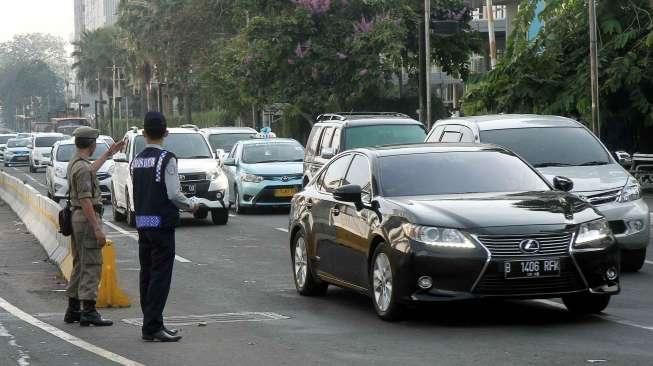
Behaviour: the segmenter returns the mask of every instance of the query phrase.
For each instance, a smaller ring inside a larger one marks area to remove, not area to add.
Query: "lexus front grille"
[[[493,258],[520,257],[555,256],[564,256],[569,254],[569,249],[573,235],[570,233],[564,233],[562,234],[545,234],[529,235],[507,236],[488,236],[490,235],[478,236],[477,238],[490,252]],[[539,251],[528,253],[523,252],[520,248],[520,243],[525,240],[536,240],[539,244]]]

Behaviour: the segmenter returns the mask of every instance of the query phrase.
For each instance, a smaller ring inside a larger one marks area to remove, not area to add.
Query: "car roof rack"
[[[407,115],[402,113],[394,112],[339,112],[335,113],[330,113],[322,114],[317,117],[317,121],[329,121],[333,120],[344,121],[350,119],[353,117],[376,117],[383,116],[388,117],[392,117],[411,118]]]
[[[181,127],[179,128],[194,129],[195,131],[199,131],[200,130],[198,126],[193,124],[184,124],[178,127]]]

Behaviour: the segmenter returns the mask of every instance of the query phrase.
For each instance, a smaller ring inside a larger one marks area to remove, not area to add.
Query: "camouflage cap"
[[[72,136],[82,138],[94,139],[98,138],[99,134],[99,130],[89,127],[85,126],[81,126],[73,131]]]

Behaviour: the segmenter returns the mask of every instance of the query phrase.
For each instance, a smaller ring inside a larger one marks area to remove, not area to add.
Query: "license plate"
[[[292,197],[298,191],[294,188],[286,188],[282,189],[276,189],[274,192],[274,196],[277,197]]]
[[[560,277],[560,260],[556,258],[557,259],[543,259],[533,260],[511,261],[504,262],[504,273],[506,279],[535,278],[552,277]]]
[[[183,191],[183,193],[189,193],[191,194],[196,192],[196,185],[194,184],[188,184],[186,185],[182,185]]]
[[[28,157],[20,156],[19,156],[15,158],[18,161],[27,161],[28,159]]]

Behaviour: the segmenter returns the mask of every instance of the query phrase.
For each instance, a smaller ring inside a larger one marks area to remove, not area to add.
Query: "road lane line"
[[[94,345],[85,341],[37,319],[11,304],[4,299],[0,297],[0,308],[2,308],[17,318],[54,336],[61,339],[82,349],[109,360],[124,366],[144,366],[144,365]]]
[[[126,230],[108,221],[106,221],[103,223],[110,227],[122,234],[129,237],[138,242],[138,237],[137,235]],[[177,255],[175,255],[175,260],[181,263],[191,263],[192,261],[181,256]]]
[[[36,179],[30,175],[26,175],[28,174],[24,175],[29,179],[31,180],[40,186],[44,188],[48,188],[46,186]]]
[[[650,331],[653,331],[653,326],[642,325],[635,322],[611,315],[603,313],[604,314],[593,314],[592,316],[600,319],[615,323],[622,325],[633,327]],[[539,299],[537,300],[532,300],[535,302],[551,306],[561,310],[567,310],[566,306],[563,304],[549,300]]]
[[[275,230],[280,231],[286,233],[288,233],[288,229],[282,228],[275,228]]]
[[[653,265],[653,261],[646,260],[645,263],[651,265]]]

